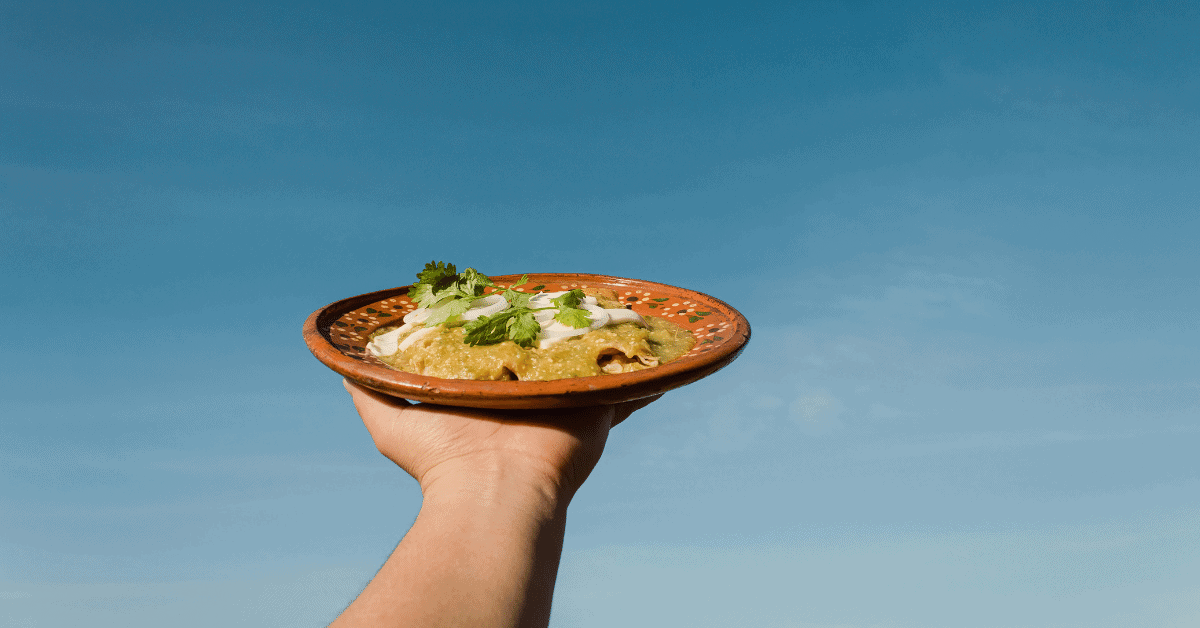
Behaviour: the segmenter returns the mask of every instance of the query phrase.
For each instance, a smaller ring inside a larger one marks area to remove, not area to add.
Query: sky
[[[647,407],[612,432],[604,458],[572,504],[551,626],[750,626],[804,628],[1188,627],[1200,623],[1200,311],[1200,39],[1200,9],[1193,3],[503,3],[144,3],[0,2],[0,317],[0,565],[0,626],[324,626],[357,594],[409,527],[420,505],[417,485],[376,451],[335,375],[310,356],[299,330],[308,313],[343,297],[408,284],[426,260],[441,259],[489,273],[589,272],[647,279],[703,291],[738,307],[754,328],[747,350],[730,366]]]

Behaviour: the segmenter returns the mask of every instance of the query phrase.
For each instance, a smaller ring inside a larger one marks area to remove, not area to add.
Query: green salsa
[[[646,316],[649,329],[629,322],[608,326],[540,348],[524,348],[509,340],[493,345],[471,346],[463,342],[464,328],[443,326],[422,337],[403,351],[378,358],[392,368],[405,372],[449,379],[540,381],[637,371],[671,361],[687,353],[696,343],[689,331],[664,319]]]

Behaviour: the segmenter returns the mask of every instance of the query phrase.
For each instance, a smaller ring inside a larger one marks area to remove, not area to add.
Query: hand
[[[658,397],[611,406],[543,411],[477,410],[408,402],[372,391],[346,381],[345,385],[379,451],[417,479],[423,490],[422,508],[410,530],[368,586],[332,625],[337,626],[398,626],[413,627],[458,625],[508,627],[547,626],[565,528],[567,504],[601,457],[609,429]]]
[[[530,482],[543,482],[560,497],[570,498],[588,476],[600,458],[609,430],[637,410],[658,399],[661,395],[615,405],[555,410],[483,410],[413,403],[376,392],[348,381],[343,381],[379,451],[414,477],[425,493],[451,476],[467,474],[487,475],[502,468],[512,473],[523,473]]]

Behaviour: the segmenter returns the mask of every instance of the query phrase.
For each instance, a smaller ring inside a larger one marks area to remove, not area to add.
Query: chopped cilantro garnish
[[[533,313],[542,309],[557,309],[555,320],[577,329],[587,327],[591,324],[588,310],[579,307],[585,296],[582,290],[574,289],[552,300],[553,308],[530,309],[529,303],[533,295],[512,289],[528,283],[528,275],[523,275],[519,280],[499,293],[509,303],[507,308],[490,316],[482,316],[465,324],[464,342],[473,346],[497,344],[508,339],[523,347],[531,347],[542,330]],[[453,264],[434,261],[426,264],[424,270],[416,275],[418,280],[410,289],[407,295],[421,307],[430,310],[430,315],[422,322],[425,327],[457,323],[460,316],[469,310],[473,301],[482,297],[486,287],[496,286],[488,277],[469,267],[459,274]],[[545,285],[534,288],[539,290]]]

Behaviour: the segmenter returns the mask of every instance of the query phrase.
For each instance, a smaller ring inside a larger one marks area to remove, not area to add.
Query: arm
[[[653,399],[612,406],[556,411],[488,411],[413,404],[345,383],[379,450],[419,481],[424,499],[415,523],[369,585],[332,625],[336,628],[359,626],[547,626],[551,599],[562,547],[568,503],[600,458],[610,428]]]

